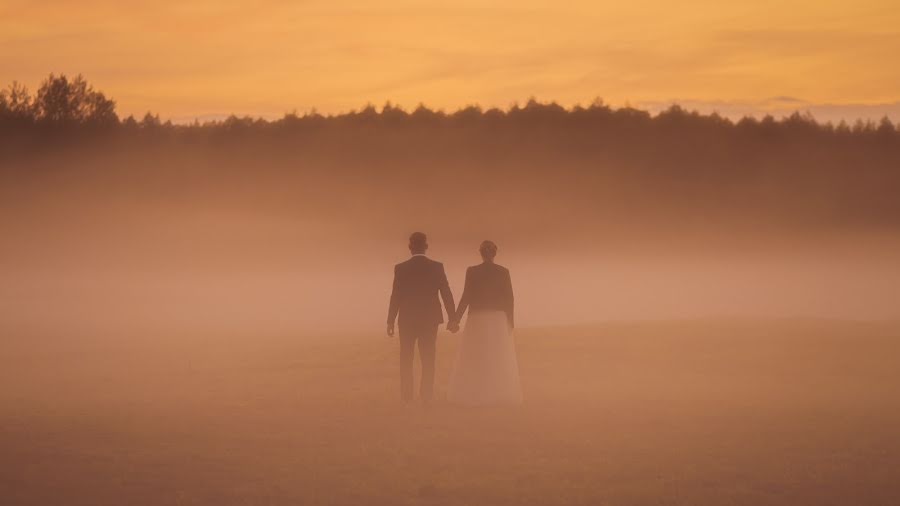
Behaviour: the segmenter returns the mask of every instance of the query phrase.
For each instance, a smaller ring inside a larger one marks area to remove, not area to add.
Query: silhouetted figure
[[[444,320],[439,295],[443,300],[449,321],[453,321],[455,306],[443,265],[426,257],[425,253],[428,248],[427,239],[424,233],[417,232],[410,235],[409,246],[412,258],[395,266],[393,286],[387,322],[387,335],[394,336],[394,322],[399,318],[400,359],[401,373],[401,397],[407,403],[413,399],[413,364],[414,350],[417,342],[422,366],[420,385],[420,399],[426,403],[431,402],[433,391],[437,329]]]
[[[514,324],[514,297],[509,270],[493,262],[498,248],[492,241],[484,241],[479,248],[484,263],[467,268],[464,292],[457,311],[448,328],[457,328],[468,307],[469,315],[457,359],[448,388],[448,400],[455,403],[476,405],[497,404],[516,404],[522,402],[522,397],[515,346],[512,331]]]

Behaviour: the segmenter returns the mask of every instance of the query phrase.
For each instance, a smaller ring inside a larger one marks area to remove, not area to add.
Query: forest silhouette
[[[449,232],[461,233],[475,225],[503,227],[514,235],[599,237],[641,227],[677,233],[698,228],[752,234],[763,229],[785,233],[860,230],[895,231],[900,225],[900,132],[891,121],[824,124],[800,112],[781,119],[748,117],[735,121],[715,114],[703,115],[674,105],[657,115],[630,107],[613,108],[598,100],[589,106],[568,108],[534,100],[505,109],[468,107],[453,112],[433,111],[422,105],[410,112],[390,104],[331,115],[290,113],[277,120],[232,116],[223,120],[174,125],[149,112],[141,119],[117,117],[114,102],[83,79],[50,74],[34,94],[16,82],[0,93],[0,170],[6,180],[19,182],[22,193],[48,183],[39,177],[64,171],[72,178],[65,190],[81,195],[108,191],[140,199],[150,198],[199,205],[209,201],[311,215],[376,231],[379,224],[413,206],[421,207],[421,223],[443,219]],[[429,203],[435,194],[457,195],[477,203],[455,213],[452,220],[441,218]]]

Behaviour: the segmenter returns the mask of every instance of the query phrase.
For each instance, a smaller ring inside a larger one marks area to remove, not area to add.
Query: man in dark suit
[[[387,335],[394,336],[394,326],[399,314],[399,327],[401,378],[401,393],[403,401],[408,402],[413,399],[413,366],[414,350],[417,342],[422,366],[420,385],[420,398],[425,404],[432,400],[435,365],[435,349],[438,326],[444,321],[439,296],[443,299],[448,321],[453,322],[455,306],[443,265],[424,256],[428,246],[425,234],[417,231],[409,237],[410,259],[395,266],[393,285],[387,322]],[[459,327],[454,324],[447,328],[455,332]]]

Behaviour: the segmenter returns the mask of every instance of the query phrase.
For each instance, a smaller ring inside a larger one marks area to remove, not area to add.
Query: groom
[[[393,337],[395,333],[395,321],[399,315],[399,327],[401,382],[401,396],[405,403],[413,400],[413,365],[414,349],[417,342],[422,366],[420,385],[420,399],[427,404],[432,400],[435,364],[436,339],[438,326],[444,321],[438,294],[443,300],[450,324],[447,328],[455,333],[459,326],[454,324],[455,306],[443,265],[425,256],[428,247],[426,235],[417,231],[409,237],[409,249],[412,255],[410,259],[395,266],[393,285],[387,322],[387,335]]]

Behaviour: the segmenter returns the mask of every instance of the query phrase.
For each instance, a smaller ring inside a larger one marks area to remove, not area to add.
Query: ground
[[[517,338],[526,403],[518,408],[463,409],[439,401],[429,410],[398,403],[397,344],[378,332],[345,334],[276,332],[263,336],[240,332],[76,333],[54,337],[32,331],[6,332],[0,351],[0,495],[1,505],[258,505],[305,504],[766,505],[900,505],[900,326],[894,322],[784,321],[621,322],[582,327],[519,329]],[[439,345],[438,396],[442,394],[459,338],[442,333]]]

